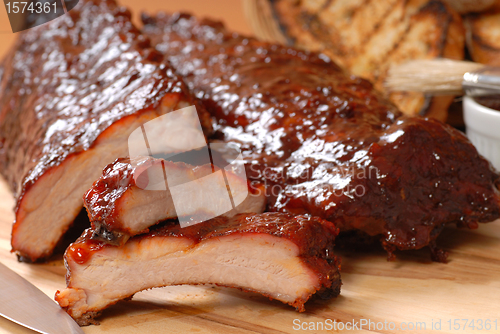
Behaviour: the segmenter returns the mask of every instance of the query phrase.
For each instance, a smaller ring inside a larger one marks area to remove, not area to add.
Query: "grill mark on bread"
[[[337,1],[333,1],[330,6],[319,14],[320,21],[327,26],[335,28],[339,33],[342,38],[339,42],[344,43],[344,34],[348,31],[350,31],[349,27],[351,20],[353,14],[361,8],[363,4],[366,0],[354,0],[349,2],[349,4],[343,4],[337,5],[341,2]]]
[[[389,15],[394,9],[396,7],[395,5],[398,1],[399,0],[395,0],[392,6],[388,6],[387,10],[383,12],[379,19],[373,27],[372,33],[367,36],[363,41],[363,44],[367,43],[371,38],[373,35],[377,34],[380,28],[385,17]]]
[[[407,45],[411,47],[416,45],[411,41],[416,39],[412,35],[412,31],[419,28],[427,19],[436,20],[436,26],[439,22],[443,25],[436,43],[429,42],[427,47],[430,47],[426,51],[428,58],[437,57],[446,57],[446,48],[447,38],[450,32],[453,17],[442,2],[438,1],[431,1],[424,6],[420,8],[419,12],[414,14],[411,19],[411,26],[395,52],[387,58],[389,60],[382,64],[381,71],[384,75],[378,78],[376,85],[377,89],[383,89],[383,83],[386,77],[386,73],[391,63],[401,63],[402,61],[412,59],[412,57],[407,57],[413,53],[405,48],[405,42],[409,41]],[[443,96],[437,97],[425,96],[424,94],[412,92],[405,92],[391,94],[392,101],[397,101],[397,105],[406,109],[413,109],[418,110],[418,114],[421,116],[440,118],[440,114],[435,111],[439,110],[446,110],[447,106],[451,103],[453,97],[447,97]],[[417,31],[414,35],[419,36],[423,34]]]
[[[405,46],[413,47],[418,46],[413,41],[423,34],[418,29],[429,19],[439,22],[443,22],[439,37],[436,43],[429,42],[425,51],[431,57],[445,56],[445,47],[453,18],[448,11],[445,5],[439,1],[432,1],[419,8],[418,12],[414,13],[410,16],[406,13],[405,18],[409,20],[409,24],[402,37],[385,56],[382,61],[373,66],[376,72],[372,74],[377,89],[383,90],[383,83],[387,75],[387,71],[392,63],[399,63],[406,59],[411,59],[412,52],[407,50]],[[433,111],[428,111],[436,108],[445,109],[453,98],[439,97],[430,97],[419,93],[407,92],[390,94],[391,98],[399,107],[403,106],[403,109],[418,110],[418,114],[422,116],[429,116],[434,115],[437,117],[441,116]]]
[[[320,2],[316,0],[314,1],[310,1],[304,4],[307,6],[305,8],[309,10],[311,12],[315,14],[316,14],[321,10],[325,8],[325,6],[327,6],[329,2],[332,2],[329,0],[324,0],[324,2],[322,3],[318,3]],[[298,0],[297,2],[301,2],[302,1]]]
[[[500,51],[500,48],[498,48],[490,44],[489,45],[490,41],[485,40],[482,36],[473,33],[472,36],[473,41],[479,44],[480,47],[488,50],[497,52]]]
[[[324,28],[319,17],[316,15],[312,15],[305,12],[301,12],[300,16],[303,20],[303,24],[308,27],[309,32],[315,37],[321,40],[326,46],[328,50],[335,50],[337,51],[336,55],[341,56],[345,56],[347,53],[345,49],[340,42],[336,48],[331,41],[334,40],[340,40],[339,35],[335,34],[337,38],[332,37],[329,30],[325,29]]]
[[[363,0],[363,2],[361,3],[356,7],[350,10],[348,15],[349,21],[352,25],[352,23],[360,14],[359,13],[366,9],[366,8],[369,4],[372,1],[370,0]]]
[[[439,13],[442,18],[444,19],[444,24],[441,26],[443,27],[437,48],[441,52],[438,54],[442,57],[445,50],[446,39],[448,34],[450,30],[450,26],[453,19],[443,2],[433,0],[422,8],[421,12],[424,13],[428,12],[433,13]]]
[[[390,60],[382,63],[380,69],[383,75],[377,78],[378,80],[377,84],[378,88],[382,88],[383,81],[387,75],[386,72],[392,63],[395,63],[402,59],[410,59],[410,53],[405,47],[405,45],[414,46],[412,32],[419,28],[422,23],[428,18],[434,19],[434,16],[426,16],[426,13],[436,13],[439,9],[437,7],[442,7],[442,3],[431,1],[410,18],[410,23],[402,38],[387,55],[386,60]],[[433,56],[443,56],[444,51],[444,47],[452,18],[445,13],[446,17],[442,19],[443,24],[443,28],[439,38],[436,40],[439,40],[437,46],[430,45],[430,47],[425,51],[429,52],[433,49],[438,52]],[[415,34],[420,35],[418,31]]]
[[[383,22],[380,28],[381,34],[373,34],[369,40],[363,45],[361,51],[353,60],[351,69],[355,75],[359,75],[376,80],[378,76],[376,72],[373,72],[373,69],[387,58],[387,55],[391,53],[396,48],[398,44],[404,37],[409,27],[400,24],[406,19],[405,8],[401,1],[398,6],[394,6],[394,10],[390,12],[388,19]],[[388,34],[384,34],[384,30],[390,32],[398,32],[391,41],[392,45],[386,50],[382,50],[382,52],[375,52],[381,49],[381,44],[378,39],[383,38],[385,41]],[[402,31],[397,31],[397,27],[403,27]],[[390,17],[391,14],[397,17]]]
[[[333,1],[334,0],[327,0],[322,7],[322,10],[326,10],[331,4]]]
[[[269,0],[269,2],[270,6],[269,6],[273,19],[277,22],[279,29],[282,33],[281,35],[286,39],[286,44],[289,45],[295,45],[297,41],[297,40],[293,35],[289,33],[289,28],[281,18],[279,14],[278,13],[276,6],[276,0]]]
[[[409,23],[406,27],[403,33],[399,36],[400,38],[394,43],[393,48],[389,50],[384,58],[384,61],[380,64],[377,64],[380,69],[380,65],[383,67],[388,68],[390,65],[385,60],[388,59],[399,50],[400,45],[408,38],[408,33],[411,31],[412,27],[412,18],[413,16],[408,18],[407,15],[407,9],[406,5],[409,1],[405,0],[402,2],[404,3],[403,10],[403,15],[401,18],[402,23],[408,19]],[[379,79],[381,71],[379,69],[379,73],[375,73],[374,76],[377,79]]]
[[[363,12],[369,5],[371,1],[369,0],[364,0],[364,2],[360,4],[357,8],[352,9],[349,15],[350,26],[356,26],[357,19]],[[352,52],[356,52],[356,46],[360,46],[358,45],[360,44],[356,45],[355,41],[356,37],[359,38],[360,33],[359,28],[357,29],[353,29],[352,32],[357,36],[347,40],[353,42],[355,47],[349,46]],[[370,33],[367,35],[370,36]]]

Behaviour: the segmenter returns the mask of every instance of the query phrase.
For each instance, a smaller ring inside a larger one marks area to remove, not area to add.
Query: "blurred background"
[[[132,11],[134,20],[139,27],[140,23],[139,19],[141,11],[154,12],[161,10],[172,12],[177,11],[182,11],[189,12],[198,16],[205,16],[214,19],[223,20],[228,28],[234,31],[247,34],[251,34],[251,30],[245,18],[243,8],[243,0],[181,0],[118,0],[119,3],[127,7]],[[12,34],[5,7],[0,4],[0,57],[2,58],[9,48],[19,33]]]

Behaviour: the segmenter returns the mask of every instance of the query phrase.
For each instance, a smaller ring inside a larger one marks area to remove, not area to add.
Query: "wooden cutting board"
[[[387,329],[374,329],[373,333],[398,333],[389,326],[417,326],[416,322],[425,323],[426,330],[415,330],[410,333],[500,333],[499,319],[500,301],[500,221],[480,226],[474,231],[452,228],[445,230],[438,243],[450,252],[449,264],[431,263],[425,250],[399,254],[396,262],[387,262],[384,252],[378,249],[372,251],[345,249],[339,251],[343,258],[342,271],[343,286],[341,296],[331,301],[311,301],[306,305],[306,313],[297,313],[290,307],[254,294],[247,294],[230,288],[178,286],[152,290],[137,294],[132,301],[121,302],[105,311],[100,318],[101,325],[85,327],[84,332],[97,334],[156,333],[295,333],[298,326],[310,326],[322,321],[327,330],[334,320],[343,322],[344,326],[354,321],[359,327],[363,318],[379,326],[385,325]],[[52,298],[56,290],[65,287],[65,269],[61,258],[45,264],[27,264],[17,262],[16,256],[10,253],[10,230],[13,217],[12,209],[13,200],[4,182],[0,180],[0,261],[33,283]],[[0,323],[0,333],[33,333],[1,318]],[[464,322],[474,320],[475,330],[469,327],[464,330],[453,330],[454,319],[458,319],[455,326],[463,328]],[[482,319],[483,327],[487,319],[492,327],[489,331],[477,329],[478,322]],[[441,321],[441,332],[430,329]],[[332,331],[312,330],[309,332],[336,332]],[[359,330],[354,332],[364,333],[369,331]]]

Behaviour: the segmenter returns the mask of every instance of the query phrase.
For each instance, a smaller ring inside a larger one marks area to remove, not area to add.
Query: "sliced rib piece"
[[[175,203],[185,206],[181,212],[192,217],[192,223],[197,223],[205,217],[213,218],[221,215],[231,217],[238,213],[260,213],[264,211],[266,202],[264,188],[248,187],[247,180],[229,170],[223,175],[220,168],[209,164],[195,166],[180,162],[174,162],[146,157],[138,157],[134,159],[126,158],[118,159],[104,169],[103,174],[94,184],[84,197],[84,205],[87,210],[95,236],[114,244],[123,244],[129,236],[147,232],[148,228],[161,221],[178,217],[170,187],[190,182],[190,187],[185,191],[176,193]],[[230,193],[236,207],[232,208],[227,204],[231,204],[228,193]],[[169,188],[165,186],[164,176],[166,174]]]
[[[125,245],[119,247],[91,239],[92,229],[87,230],[65,253],[65,261],[68,269],[66,290],[56,292],[56,301],[81,325],[90,324],[96,313],[120,300],[129,298],[139,291],[155,287],[184,284],[214,284],[256,292],[296,307],[297,311],[304,311],[304,303],[317,292],[324,297],[336,296],[340,291],[339,262],[332,252],[337,230],[331,223],[318,218],[277,213],[241,214],[231,218],[219,218],[203,223],[183,228],[171,223],[146,234],[131,238]]]
[[[119,157],[128,155],[127,138],[132,131],[144,123],[173,110],[196,104],[182,81],[166,64],[161,64],[162,55],[149,47],[149,41],[132,25],[129,12],[112,1],[81,0],[78,6],[65,15],[46,24],[22,32],[10,52],[3,61],[0,89],[0,170],[12,188],[17,201],[12,238],[12,248],[19,255],[31,260],[47,257],[82,208],[82,195],[100,175],[103,167]],[[208,131],[211,125],[208,114],[198,105],[201,122]]]
[[[435,241],[445,224],[453,223],[475,229],[478,222],[490,222],[500,217],[498,190],[494,184],[498,176],[462,133],[438,121],[404,116],[366,81],[346,74],[324,55],[268,43],[229,32],[220,23],[207,20],[200,21],[187,14],[159,14],[154,17],[143,16],[145,31],[159,50],[164,54],[207,108],[217,119],[220,139],[241,144],[243,158],[247,160],[249,176],[267,184],[270,210],[299,214],[308,213],[334,222],[342,230],[360,230],[373,236],[378,235],[391,256],[394,249],[416,249],[430,245],[435,259],[445,261],[445,255],[434,247]]]

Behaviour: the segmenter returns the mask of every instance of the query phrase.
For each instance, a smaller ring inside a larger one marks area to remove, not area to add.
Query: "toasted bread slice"
[[[383,83],[390,66],[413,59],[444,57],[463,60],[464,55],[465,33],[460,15],[443,2],[434,0],[260,0],[261,6],[270,5],[286,39],[295,45],[306,49],[323,52],[336,62],[356,75],[362,76],[372,81],[377,89],[384,91]],[[445,120],[447,115],[446,111],[452,101],[452,97],[438,97],[430,98],[418,93],[387,93],[391,100],[404,112],[411,115],[419,114]]]
[[[500,2],[499,0],[496,6],[486,12],[478,14],[471,14],[467,16],[465,21],[466,31],[466,40],[468,49],[472,59],[477,62],[494,66],[500,66]]]

